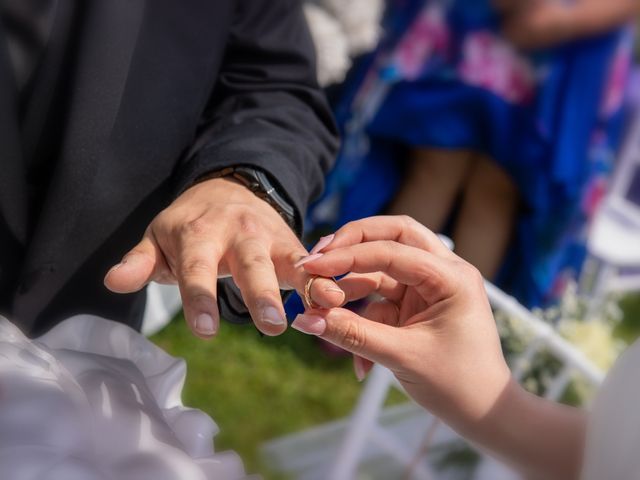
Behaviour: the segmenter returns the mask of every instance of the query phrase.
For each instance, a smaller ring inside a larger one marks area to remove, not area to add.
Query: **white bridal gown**
[[[29,480],[232,480],[246,478],[240,459],[232,452],[214,453],[212,440],[218,428],[204,412],[183,407],[181,396],[186,370],[184,361],[172,357],[127,326],[92,316],[77,316],[65,321],[43,336],[31,342],[6,319],[0,317],[0,479]]]
[[[590,421],[582,480],[640,480],[640,340],[625,352],[608,375],[596,398]]]

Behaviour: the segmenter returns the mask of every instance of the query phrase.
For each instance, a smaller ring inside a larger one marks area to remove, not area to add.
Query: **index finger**
[[[409,216],[378,216],[350,222],[338,230],[330,243],[320,251],[325,253],[336,249],[355,244],[385,240],[397,242],[401,244],[422,249],[445,258],[451,258],[452,254],[449,247],[443,243],[439,236]]]
[[[312,274],[322,276],[337,276],[352,272],[359,273],[383,272],[402,284],[414,287],[427,302],[434,303],[453,294],[454,284],[451,272],[451,266],[446,264],[450,262],[424,250],[390,241],[375,241],[336,249],[328,252],[304,265],[305,270]]]

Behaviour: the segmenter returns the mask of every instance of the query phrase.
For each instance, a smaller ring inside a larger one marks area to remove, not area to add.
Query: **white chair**
[[[379,425],[378,420],[384,412],[384,404],[391,388],[401,388],[389,370],[377,365],[372,371],[349,421],[338,453],[324,477],[333,480],[352,480],[357,478],[358,468],[367,449],[373,444],[407,468],[407,479],[436,480],[437,476],[425,461],[420,461],[420,451],[425,445],[409,445],[387,432]],[[512,365],[513,376],[518,380],[522,380],[536,356],[541,353],[550,354],[562,363],[562,367],[546,390],[545,397],[554,400],[560,398],[571,380],[576,377],[581,377],[594,387],[601,384],[605,375],[579,351],[556,333],[551,326],[539,319],[514,299],[487,282],[485,288],[493,306],[519,321],[527,333],[528,347]],[[484,456],[475,476],[475,480],[508,480],[520,478],[517,474],[490,457]],[[430,424],[428,436],[433,445],[451,439],[455,434],[445,426],[441,425],[434,419]],[[436,429],[444,430],[439,436]]]
[[[596,214],[591,227],[588,240],[588,256],[580,281],[581,292],[589,299],[591,315],[599,308],[609,294],[640,291],[640,102],[636,102],[635,112],[630,123],[625,144],[617,163],[614,175],[608,192]]]

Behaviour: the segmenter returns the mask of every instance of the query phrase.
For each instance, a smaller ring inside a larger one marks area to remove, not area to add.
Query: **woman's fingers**
[[[376,216],[348,223],[337,231],[333,236],[323,237],[313,251],[314,253],[331,251],[340,248],[361,243],[387,240],[429,251],[438,256],[449,257],[453,254],[437,235],[409,216]]]
[[[292,327],[304,333],[317,336],[345,350],[369,360],[390,367],[398,366],[403,347],[406,342],[404,330],[392,327],[366,319],[349,310],[341,308],[336,308],[329,310],[316,310],[298,315],[292,324]]]
[[[365,319],[395,327],[400,326],[399,306],[394,303],[386,299],[370,303],[366,308],[363,315]],[[353,362],[355,375],[358,380],[362,381],[373,367],[374,362],[360,356],[354,354]]]
[[[329,277],[337,276],[352,272],[359,273],[383,272],[404,285],[415,287],[422,297],[429,303],[434,303],[452,295],[455,289],[453,282],[451,262],[420,249],[408,246],[391,241],[376,241],[355,245],[330,251],[304,265],[307,272],[314,275]]]
[[[305,262],[316,257],[310,256],[303,256],[299,255],[295,260],[291,258],[283,258],[277,269],[278,276],[283,284],[287,287],[295,289],[302,298],[310,280],[310,275],[301,267]],[[311,284],[309,294],[314,305],[324,308],[331,308],[343,305],[345,301],[345,294],[338,286],[334,280],[329,278],[315,278]],[[281,258],[281,255],[275,255],[276,259]]]

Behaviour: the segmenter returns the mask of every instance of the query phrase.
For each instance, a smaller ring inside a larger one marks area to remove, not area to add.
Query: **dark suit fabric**
[[[300,219],[309,201],[321,191],[323,176],[330,166],[337,143],[332,117],[316,84],[312,44],[297,0],[59,0],[52,33],[25,101],[18,93],[0,27],[0,309],[29,334],[40,334],[65,317],[83,312],[101,315],[139,327],[145,296],[109,293],[102,285],[104,273],[138,242],[152,218],[201,175],[233,165],[252,165],[267,172],[297,210]],[[234,321],[247,314],[229,284],[221,286],[222,310]]]

